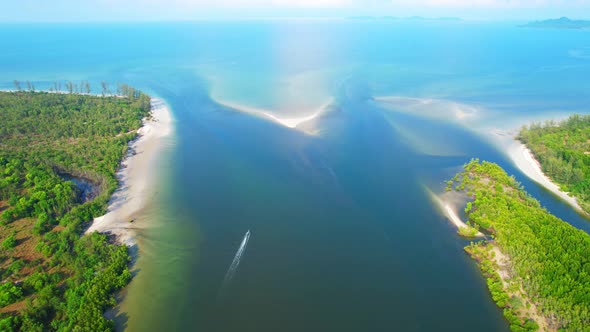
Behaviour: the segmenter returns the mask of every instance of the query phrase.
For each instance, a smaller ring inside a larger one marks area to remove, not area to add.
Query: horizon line
[[[84,24],[107,23],[191,23],[202,22],[261,21],[315,20],[350,21],[362,22],[383,21],[410,21],[417,22],[421,21],[457,23],[462,22],[516,22],[552,19],[554,18],[497,18],[470,17],[438,16],[422,16],[418,15],[406,16],[380,15],[349,15],[347,16],[262,16],[240,17],[228,17],[220,16],[170,19],[134,18],[110,19],[67,20],[22,20],[0,21],[0,25],[21,24]],[[572,19],[566,16],[560,16],[556,18],[566,17]],[[585,19],[574,18],[577,20],[583,20]]]

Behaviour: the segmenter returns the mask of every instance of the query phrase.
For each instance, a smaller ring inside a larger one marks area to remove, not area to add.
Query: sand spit
[[[270,120],[283,126],[293,129],[299,130],[309,134],[314,134],[314,133],[296,127],[302,124],[315,119],[327,110],[329,105],[332,103],[332,99],[319,107],[311,114],[293,117],[280,117],[267,110],[230,102],[218,100],[214,100],[219,104],[237,111],[246,113],[266,119]]]
[[[162,139],[172,134],[173,122],[169,107],[161,99],[152,99],[152,117],[144,120],[143,125],[138,131],[139,137],[130,144],[129,152],[117,174],[119,182],[119,189],[112,195],[106,214],[95,219],[85,233],[97,232],[115,234],[118,242],[132,247],[136,242],[134,229],[141,227],[132,222],[136,216],[146,205],[153,189],[156,171],[154,165],[163,146]]]
[[[447,218],[458,230],[461,228],[469,228],[469,226],[459,217],[458,212],[459,201],[461,201],[460,194],[453,192],[449,192],[439,195],[435,194],[434,192],[427,188],[425,189],[431,198],[433,202],[435,202],[439,209]],[[480,232],[475,233],[475,237],[484,237],[484,234]]]

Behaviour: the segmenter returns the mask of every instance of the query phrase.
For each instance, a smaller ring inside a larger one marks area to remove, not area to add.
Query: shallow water
[[[590,63],[580,52],[590,52],[590,32],[517,29],[511,24],[467,23],[399,23],[319,21],[284,21],[124,25],[0,25],[0,87],[10,88],[13,79],[35,81],[38,88],[49,87],[54,79],[127,82],[163,98],[171,106],[176,122],[175,134],[161,157],[153,201],[136,222],[147,226],[139,232],[139,256],[134,277],[117,312],[117,325],[129,331],[195,330],[210,331],[505,331],[509,328],[490,297],[478,269],[461,248],[468,242],[458,237],[424,190],[424,185],[437,190],[464,163],[474,157],[498,162],[551,211],[579,228],[590,231],[589,223],[565,204],[523,176],[500,152],[479,136],[456,124],[391,110],[371,98],[390,95],[452,100],[479,107],[485,115],[478,121],[518,127],[521,119],[587,111]],[[309,115],[331,98],[330,111],[304,125],[320,130],[312,136],[218,104],[215,99],[275,111],[278,116]],[[249,229],[250,235],[229,280],[227,274]]]

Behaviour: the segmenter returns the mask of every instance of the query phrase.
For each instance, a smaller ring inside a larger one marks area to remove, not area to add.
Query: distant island
[[[520,27],[533,28],[561,29],[590,29],[590,20],[572,20],[566,17],[562,17],[558,19],[551,19],[531,22],[522,26]]]
[[[448,184],[448,189],[465,193],[473,200],[466,204],[465,211],[472,225],[487,235],[488,239],[472,243],[464,249],[477,261],[486,280],[493,299],[503,311],[512,331],[587,331],[590,324],[590,262],[588,256],[590,249],[590,235],[551,214],[536,200],[524,191],[523,186],[496,164],[472,159]]]

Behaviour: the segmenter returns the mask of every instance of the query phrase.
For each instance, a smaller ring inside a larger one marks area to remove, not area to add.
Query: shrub
[[[9,236],[2,241],[2,247],[5,249],[11,249],[15,247],[17,242],[16,237],[16,232],[13,231]]]

